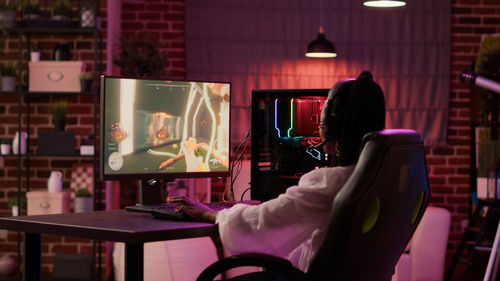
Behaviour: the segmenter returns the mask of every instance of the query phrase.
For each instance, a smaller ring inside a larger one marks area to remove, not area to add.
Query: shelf
[[[47,33],[51,34],[60,33],[71,33],[88,34],[92,34],[99,31],[97,28],[90,28],[68,27],[60,27],[62,28],[56,27],[49,28],[43,27],[38,28],[32,27],[19,27],[15,28],[12,28],[8,29],[8,32],[27,33]]]
[[[18,91],[17,93],[21,95],[27,95],[25,96],[36,95],[87,95],[91,96],[95,94],[96,93],[90,92],[42,92],[24,91]]]
[[[18,95],[29,96],[34,95],[32,96],[49,95],[78,95],[91,96],[97,94],[93,92],[56,92],[58,91],[52,92],[40,92],[26,91],[20,90],[22,91],[0,91],[1,96],[2,95]]]
[[[99,71],[102,67],[102,37],[99,26],[84,28],[80,28],[77,21],[58,21],[41,18],[40,19],[20,20],[15,23],[16,27],[6,29],[7,35],[13,39],[17,37],[19,51],[17,57],[18,67],[17,71],[18,85],[14,91],[0,91],[0,98],[16,106],[22,107],[44,105],[61,98],[78,100],[78,103],[93,104],[93,127],[92,134],[97,135],[98,112],[96,98],[99,94],[99,88],[95,86],[91,92],[81,92],[79,87],[65,89],[77,90],[72,92],[60,91],[30,91],[29,68],[29,61],[24,54],[32,50],[32,42],[48,37],[67,41],[80,38],[94,42],[84,51],[93,51],[93,66],[92,71],[95,77],[94,86],[98,81]],[[36,135],[27,138],[28,153],[0,155],[0,158],[6,158],[6,162],[11,162],[17,164],[17,192],[18,196],[30,190],[30,175],[38,169],[45,167],[32,167],[30,164],[40,161],[61,162],[57,165],[63,165],[62,169],[71,169],[71,165],[65,163],[80,163],[91,164],[93,168],[97,170],[97,163],[98,151],[91,155],[80,155],[80,147],[71,144],[67,150],[42,150],[43,154],[37,153],[40,149],[40,142],[37,148],[30,148],[30,140],[36,139]],[[17,131],[30,131],[40,125],[36,122],[30,123],[30,118],[31,110],[17,110]],[[100,194],[101,186],[97,178],[97,173],[93,174],[93,184],[96,194]],[[43,280],[57,280],[53,276],[43,272]],[[0,280],[15,280],[22,276],[4,277],[0,276]],[[17,256],[21,256],[21,239],[18,238]],[[93,9],[97,12],[100,6],[98,0],[91,2],[96,3]],[[27,75],[27,79],[21,82],[18,77],[24,77],[23,73]],[[67,152],[66,154],[54,154],[49,152]],[[98,267],[101,273],[101,262]],[[84,116],[90,117],[91,112]],[[97,253],[94,246],[93,254]],[[55,145],[50,141],[48,145]],[[90,57],[84,61],[90,61]],[[101,200],[100,196],[95,200]],[[8,131],[3,133],[7,135]],[[101,254],[99,251],[99,260]]]
[[[0,91],[1,96],[2,95],[6,95],[17,96],[18,94],[18,92],[16,91]]]
[[[11,95],[31,96],[52,95],[74,95],[91,96],[96,94],[96,92],[60,92],[56,91],[44,92],[40,92],[24,90],[8,91],[1,91],[0,89],[0,95],[6,95],[13,96]]]
[[[92,158],[95,156],[93,155],[89,155],[71,154],[63,154],[65,155],[59,154],[33,154],[29,153],[31,154],[20,154],[22,155],[16,154],[0,155],[2,157],[67,157],[88,158]]]
[[[89,155],[71,154],[67,154],[63,155],[59,154],[28,154],[25,156],[30,157],[74,157],[81,158],[79,157],[86,158],[92,158],[95,156],[93,155]]]

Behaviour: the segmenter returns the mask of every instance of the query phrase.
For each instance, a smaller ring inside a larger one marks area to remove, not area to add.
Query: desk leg
[[[144,259],[143,257],[144,253],[143,248],[143,244],[128,244],[128,242],[125,246],[125,281],[142,281],[144,272]]]
[[[28,281],[32,281],[41,280],[41,234],[37,233],[25,233],[24,258],[24,265],[23,280]]]
[[[216,248],[217,253],[218,257],[219,260],[224,258],[224,252],[222,243],[219,235],[217,234],[213,235],[210,236],[210,237]],[[221,275],[222,280],[226,279],[227,278],[226,273],[227,272],[222,272]]]
[[[210,237],[216,249],[217,253],[219,259],[223,259],[224,257],[223,246],[220,238],[219,235],[211,235]]]

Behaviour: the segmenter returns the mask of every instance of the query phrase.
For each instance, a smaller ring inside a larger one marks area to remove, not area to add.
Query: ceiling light
[[[363,4],[364,6],[373,7],[387,8],[388,7],[401,7],[406,5],[406,3],[405,1],[393,0],[373,0],[369,1],[365,1]]]
[[[320,0],[319,15],[319,24],[320,22],[319,32],[317,38],[309,43],[307,49],[305,56],[311,58],[333,58],[337,56],[334,45],[331,41],[327,40],[324,33],[323,24],[323,12],[325,11],[323,8],[323,0]]]
[[[326,39],[322,26],[320,26],[319,31],[317,38],[308,44],[308,46],[307,51],[305,55],[306,57],[315,58],[333,58],[337,56],[333,43]]]

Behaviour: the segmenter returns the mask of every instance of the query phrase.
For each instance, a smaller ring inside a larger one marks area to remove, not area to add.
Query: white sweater
[[[298,185],[289,187],[286,192],[275,199],[267,201],[259,205],[252,205],[238,204],[229,209],[223,210],[218,213],[216,218],[223,246],[231,254],[255,252],[269,254],[285,258],[291,261],[293,265],[306,272],[324,239],[330,220],[330,215],[333,199],[352,173],[354,166],[343,167],[323,168],[311,171],[300,178]]]

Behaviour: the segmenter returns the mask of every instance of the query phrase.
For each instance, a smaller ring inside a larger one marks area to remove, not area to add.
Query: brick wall
[[[185,66],[185,25],[184,0],[169,0],[151,1],[129,0],[124,0],[122,7],[122,36],[140,36],[145,33],[149,33],[160,42],[162,46],[161,50],[168,56],[168,77],[174,79],[181,79],[186,77]]]
[[[458,79],[459,74],[465,69],[471,70],[471,64],[476,59],[482,34],[500,33],[500,0],[452,0],[452,27],[451,50],[451,80],[450,103],[448,134],[448,145],[443,147],[432,147],[428,148],[427,158],[430,170],[430,177],[433,195],[431,204],[446,207],[452,212],[452,227],[450,235],[449,250],[448,255],[452,254],[463,234],[460,230],[460,221],[468,217],[469,203],[469,181],[470,125],[471,119],[470,105],[471,99],[469,87],[465,83],[461,83]]]

